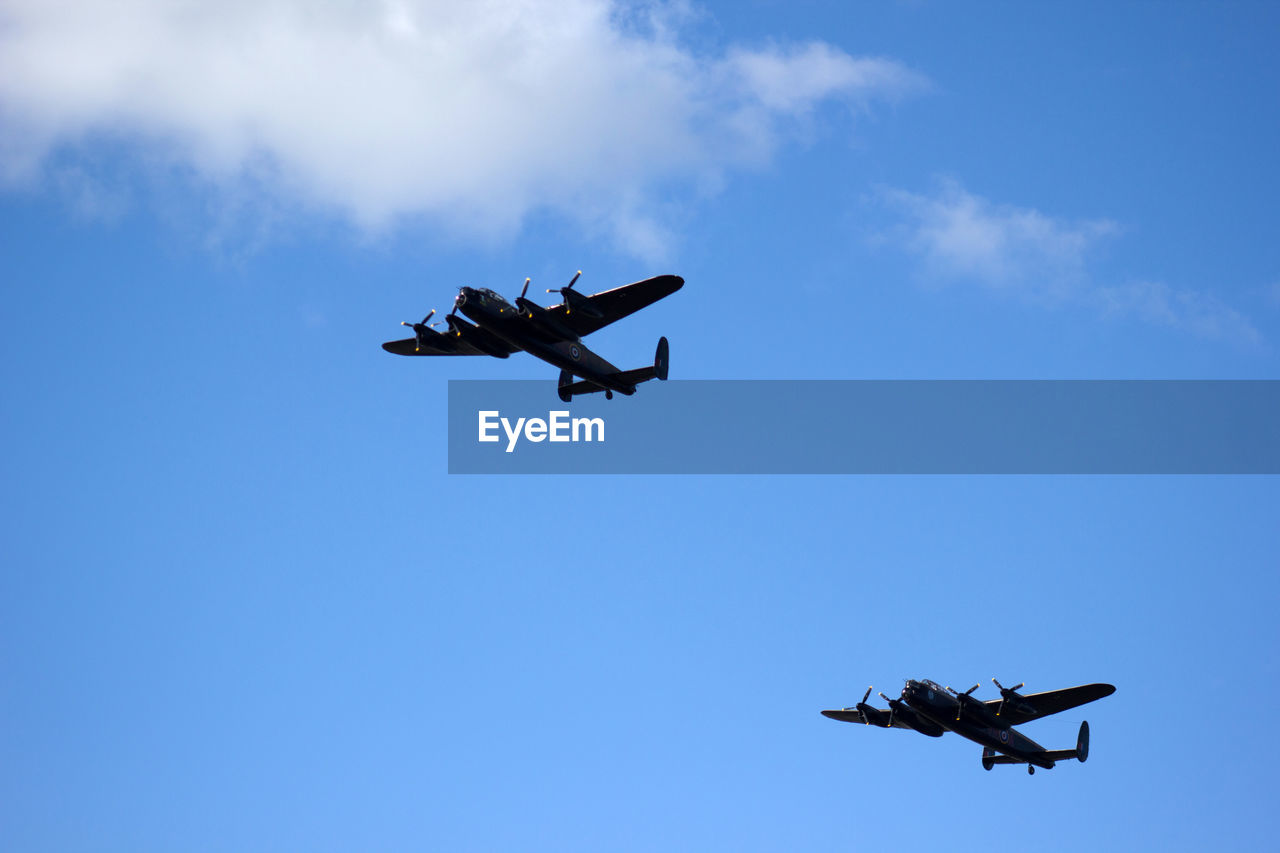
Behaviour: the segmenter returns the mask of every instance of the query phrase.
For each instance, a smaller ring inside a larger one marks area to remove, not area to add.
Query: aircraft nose
[[[455,300],[455,306],[461,307],[466,303],[467,299],[466,292],[466,288],[461,288]]]

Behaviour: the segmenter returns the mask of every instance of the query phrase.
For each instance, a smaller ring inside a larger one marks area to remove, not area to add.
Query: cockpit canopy
[[[492,300],[499,303],[505,304],[506,300],[500,295],[491,289],[483,288],[478,288],[476,292],[484,299]]]

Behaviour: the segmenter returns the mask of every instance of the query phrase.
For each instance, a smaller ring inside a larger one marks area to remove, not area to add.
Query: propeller
[[[871,725],[871,719],[867,711],[872,709],[866,703],[869,696],[873,688],[869,686],[863,697],[855,707],[861,716],[864,724]]]
[[[530,304],[526,298],[531,279],[526,277],[520,296],[516,301],[518,306],[518,314],[528,319],[533,317],[533,310],[528,306]]]
[[[547,289],[546,293],[564,293],[564,291],[572,289],[574,285],[582,273],[580,269],[573,277],[569,283],[564,288]]]
[[[565,307],[566,311],[566,315],[570,313],[570,300],[569,293],[582,273],[580,269],[567,285],[561,288],[549,289],[546,290],[547,293],[561,293],[564,298]]]
[[[1024,687],[1025,682],[1021,682],[1013,687],[1006,688],[1002,685],[993,677],[992,681],[1000,691],[1002,697],[1000,705],[997,711],[997,717],[1002,714],[1006,702],[1011,696],[1017,696],[1016,691]]]
[[[976,684],[963,693],[959,693],[949,686],[946,689],[954,695],[958,699],[959,703],[956,719],[958,721],[960,720],[966,703],[971,696],[980,686],[980,684]]]
[[[461,337],[461,332],[454,321],[458,309],[461,302],[466,301],[464,296],[461,292],[455,300],[454,304],[449,313],[447,314],[445,319],[451,332],[457,337]]]
[[[878,692],[878,695],[888,703],[890,709],[887,727],[893,727],[898,706],[899,700],[894,700],[887,696],[882,692]]]
[[[440,324],[439,322],[428,325],[431,318],[437,312],[433,308],[427,316],[419,323],[411,323],[402,321],[401,325],[409,327],[413,329],[415,334],[415,352],[420,351],[423,345],[423,332],[427,329]]]

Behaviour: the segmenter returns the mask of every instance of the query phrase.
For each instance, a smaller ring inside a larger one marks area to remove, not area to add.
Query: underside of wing
[[[867,724],[858,710],[850,708],[851,709],[839,709],[825,710],[821,711],[822,715],[835,720],[854,723]],[[891,727],[910,730],[911,727],[896,719]],[[888,718],[889,710],[885,709],[880,711],[884,718]],[[885,727],[882,724],[875,727]]]
[[[1013,707],[1008,704],[1000,714],[1000,719],[1011,726],[1015,726],[1101,699],[1114,693],[1116,688],[1111,684],[1097,683],[1026,695],[1016,705],[1025,707]],[[984,705],[994,713],[1000,710],[1001,700],[988,700]]]
[[[471,345],[465,341],[451,336],[448,344],[442,343],[435,345],[425,342],[420,346],[415,338],[411,338],[386,342],[382,344],[382,348],[389,353],[408,356],[441,356],[464,355],[485,355],[489,354]]]
[[[569,309],[563,304],[547,308],[554,320],[570,329],[580,337],[585,336],[633,313],[679,290],[685,284],[682,277],[674,275],[663,275],[595,294],[586,298],[586,308]]]

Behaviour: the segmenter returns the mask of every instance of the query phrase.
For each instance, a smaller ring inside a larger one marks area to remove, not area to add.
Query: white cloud
[[[399,0],[310,3],[299,0],[123,0],[109,4],[82,0],[0,0],[0,177],[35,180],[54,151],[74,151],[104,138],[133,145],[221,186],[248,179],[291,202],[337,210],[371,230],[420,214],[471,233],[510,234],[532,210],[553,210],[610,230],[634,251],[656,252],[665,239],[653,205],[657,187],[711,185],[727,171],[767,162],[797,120],[830,99],[856,106],[917,90],[923,79],[893,60],[855,57],[820,42],[753,49],[732,45],[723,54],[705,55],[681,43],[678,30],[688,16],[686,7],[593,0]]]
[[[1086,304],[1109,316],[1134,316],[1146,322],[1180,330],[1202,338],[1257,345],[1263,338],[1247,317],[1206,291],[1170,287],[1162,282],[1134,281],[1119,285],[1100,283],[1090,262],[1103,240],[1120,234],[1120,226],[1108,219],[1072,221],[1051,217],[1034,209],[996,204],[967,191],[954,181],[946,180],[933,196],[892,189],[881,190],[881,198],[904,218],[885,238],[920,258],[924,275],[937,282],[964,282],[1052,304]]]
[[[1106,219],[1077,222],[1058,221],[1033,209],[994,204],[981,197],[968,193],[957,182],[946,180],[932,197],[894,189],[882,190],[883,198],[907,219],[895,235],[900,242],[923,259],[931,276],[971,281],[988,287],[1014,290],[1040,298],[1062,298],[1083,281],[1087,257],[1102,239],[1120,232],[1116,224]]]
[[[1138,281],[1115,287],[1100,287],[1092,294],[1108,314],[1133,314],[1150,323],[1182,330],[1204,339],[1232,341],[1256,346],[1262,343],[1262,336],[1245,315],[1223,303],[1215,296],[1207,292],[1173,288],[1161,282]]]

